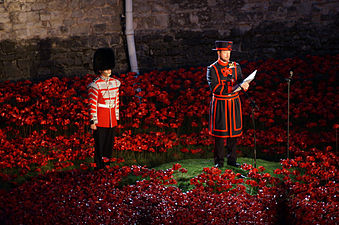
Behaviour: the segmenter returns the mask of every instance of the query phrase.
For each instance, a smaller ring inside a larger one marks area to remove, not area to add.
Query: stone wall
[[[121,16],[123,13],[123,3],[119,0],[4,0],[0,5],[0,80],[28,78],[39,79],[48,76],[65,76],[82,75],[88,73],[93,73],[92,68],[92,57],[96,49],[100,47],[112,47],[118,60],[115,72],[123,71],[128,69],[127,65],[123,33],[121,27]]]
[[[319,0],[206,0],[164,0],[160,1],[154,0],[134,1],[136,39],[136,43],[139,62],[141,68],[171,68],[204,65],[208,65],[216,60],[216,53],[210,49],[214,48],[214,40],[234,40],[236,51],[232,52],[233,60],[247,59],[252,60],[274,57],[281,58],[309,54],[333,54],[339,52],[338,19],[339,1]]]
[[[339,1],[333,0],[176,0],[133,0],[135,39],[139,69],[143,71],[195,66],[205,66],[216,60],[216,53],[210,50],[214,47],[214,41],[218,39],[225,40],[233,40],[235,44],[235,50],[232,54],[235,60],[247,59],[252,60],[271,57],[280,58],[309,54],[335,54],[339,52],[338,37],[338,19]],[[28,78],[42,78],[54,75],[66,76],[81,75],[92,72],[92,57],[95,50],[99,47],[112,47],[116,54],[116,73],[129,71],[126,42],[124,34],[124,0],[0,0],[0,80]]]

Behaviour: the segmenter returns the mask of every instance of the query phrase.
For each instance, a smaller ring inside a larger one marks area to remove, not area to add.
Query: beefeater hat
[[[95,73],[95,74],[99,74],[99,71],[110,69],[113,69],[115,66],[115,56],[112,48],[100,48],[95,51],[93,58],[93,69]]]
[[[211,49],[213,50],[217,50],[215,51],[221,50],[228,51],[232,51],[232,47],[233,43],[232,41],[221,41],[217,40],[216,42],[215,40],[215,49]]]

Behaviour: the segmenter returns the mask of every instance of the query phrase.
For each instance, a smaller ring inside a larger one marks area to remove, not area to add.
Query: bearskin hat
[[[103,70],[112,69],[115,67],[115,57],[112,48],[98,48],[94,54],[93,61],[93,69],[96,74],[99,74],[99,71]]]

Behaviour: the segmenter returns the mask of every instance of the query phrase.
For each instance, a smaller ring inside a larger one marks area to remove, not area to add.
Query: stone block
[[[2,58],[1,60],[9,61],[13,61],[17,60],[18,56],[18,52],[17,50],[13,53],[8,54],[4,55],[1,55],[0,59],[1,58]]]
[[[35,37],[40,38],[46,38],[47,36],[47,29],[46,29],[42,27],[36,27],[33,35],[34,39]]]
[[[148,16],[152,13],[152,5],[150,4],[146,4],[142,1],[137,1],[133,2],[133,15],[135,15],[139,17],[143,17]]]
[[[80,0],[78,4],[78,6],[81,10],[82,9],[90,8],[90,7],[95,0]]]
[[[24,2],[21,6],[21,11],[28,12],[32,10],[31,8],[31,4],[25,3]]]
[[[26,28],[24,29],[18,29],[13,31],[14,34],[16,38],[20,40],[21,39],[26,39],[27,37],[27,30]]]
[[[23,23],[18,23],[20,24],[13,24],[12,29],[14,30],[12,31],[22,30],[26,30],[27,29],[27,25]]]
[[[14,53],[15,51],[16,43],[13,41],[7,40],[3,40],[5,41],[1,41],[0,44],[0,48],[1,52],[2,52],[6,54]]]
[[[186,13],[179,13],[174,15],[170,15],[169,20],[170,26],[173,27],[189,27],[191,30],[190,17],[190,13],[188,13],[184,12]]]
[[[109,42],[105,36],[101,36],[97,35],[98,36],[90,36],[88,42],[89,40],[89,47],[96,49],[96,48],[105,46],[109,46]]]
[[[106,24],[96,24],[92,27],[94,28],[94,32],[97,33],[105,33],[106,29]]]
[[[71,48],[71,50],[76,51],[82,51],[88,49],[89,44],[89,40],[87,36],[88,35],[84,35],[82,36],[72,37],[72,38],[68,40],[72,43],[73,43],[73,48]]]
[[[122,7],[115,7],[117,6],[113,7],[107,6],[103,8],[102,9],[102,14],[105,15],[116,16],[118,18],[123,14],[125,14],[125,13]],[[119,19],[117,19],[119,20],[121,19]]]
[[[72,9],[76,9],[75,10],[79,8],[80,4],[80,0],[73,0],[69,2],[68,7]],[[65,1],[60,1],[63,2]]]
[[[17,22],[15,23],[18,24],[23,24],[27,22],[28,21],[28,17],[27,19],[29,13],[27,12],[18,12],[20,13],[16,13],[14,17],[16,17]],[[31,12],[30,15],[32,15]]]
[[[63,20],[62,24],[67,27],[74,25],[76,23],[73,19],[67,18]]]
[[[78,66],[83,65],[83,62],[80,56],[80,54],[75,57],[74,58],[74,66]]]
[[[50,20],[57,21],[63,21],[68,18],[70,18],[70,16],[68,16],[72,13],[68,11],[51,11],[49,12],[51,17]]]
[[[17,12],[10,12],[9,14],[9,18],[12,24],[20,23],[19,18],[18,19],[19,13]]]
[[[66,1],[56,0],[51,1],[47,2],[47,5],[48,11],[60,11],[64,10],[68,7],[73,8],[70,6],[68,6]],[[74,2],[76,1],[72,1],[70,2]]]
[[[58,54],[60,55],[55,56],[53,60],[54,60],[55,65],[65,67],[65,66],[69,66],[74,65],[74,58],[68,56],[70,55],[66,54]]]
[[[18,2],[12,2],[14,1],[10,2],[7,4],[7,10],[11,12],[20,11],[21,11],[21,7],[22,3]]]
[[[168,8],[166,4],[164,4],[164,1],[157,1],[153,3],[152,2],[151,7],[152,13],[168,13]]]
[[[111,16],[110,20],[108,21],[110,22],[106,22],[111,26],[115,28],[112,29],[116,31],[121,31],[123,29],[121,25],[122,23],[120,19],[120,16]]]
[[[32,11],[36,11],[45,10],[47,8],[47,4],[45,3],[40,3],[34,2],[31,7]]]
[[[102,10],[100,8],[95,8],[93,7],[89,8],[87,11],[86,9],[84,14],[88,16],[86,17],[93,18],[98,18],[100,14],[101,15],[102,14]]]
[[[106,3],[108,6],[116,8],[117,7],[121,7],[119,8],[123,7],[123,5],[121,1],[119,0],[106,0]]]
[[[76,35],[81,35],[90,33],[90,24],[88,23],[80,23],[82,24],[75,25],[70,28],[69,32],[71,36]]]
[[[169,23],[169,18],[167,14],[162,14],[154,16],[154,23],[155,27],[157,27],[161,29],[167,28]]]
[[[91,24],[95,24],[97,22],[97,18],[92,16],[87,16],[85,17],[80,20],[79,21],[79,22],[83,22],[83,21],[87,23],[87,22]]]
[[[23,71],[29,71],[30,65],[32,63],[31,60],[30,61],[27,57],[26,59],[18,59],[17,62],[18,69],[22,70]]]
[[[111,24],[107,24],[106,27],[106,33],[112,33],[116,32],[117,33],[121,32],[122,28],[119,26],[118,26]]]
[[[2,30],[0,30],[0,35],[6,36],[10,37],[11,35],[12,29],[12,25],[9,23],[0,23],[1,25]],[[11,39],[9,38],[0,38],[0,40]]]
[[[5,70],[4,72],[5,76],[9,78],[14,76],[15,77],[19,76],[21,73],[21,72],[18,68],[16,64],[16,61],[14,60],[12,61],[4,61],[3,63]]]
[[[53,75],[51,73],[51,68],[49,67],[38,67],[37,69],[35,78],[40,78],[48,76],[49,76]]]
[[[51,25],[49,21],[41,21],[42,28],[43,27],[47,28],[48,29],[46,30],[48,31],[52,29],[49,29],[48,28],[50,28],[51,26]]]
[[[0,15],[6,13],[8,13],[8,10],[4,7],[0,7]]]
[[[72,11],[71,18],[79,18],[83,17],[83,11],[78,9],[79,10],[76,10]]]
[[[40,14],[40,20],[43,21],[47,21],[51,19],[51,14],[47,12],[40,12],[39,16]]]
[[[63,23],[64,21],[60,19],[53,19],[55,18],[52,19],[48,21],[51,26],[52,29],[54,30],[58,30],[58,27],[63,26],[65,25]]]
[[[39,13],[35,12],[23,12],[18,15],[19,19],[20,22],[25,23],[30,22],[34,22],[36,23],[40,21],[40,17]]]
[[[4,13],[0,13],[0,22],[5,23],[9,23],[10,21],[10,14],[5,12]]]
[[[149,29],[153,29],[155,28],[154,25],[155,24],[154,19],[155,19],[154,16],[150,16],[148,17],[144,17],[139,19],[141,20],[135,21],[137,23],[135,23],[136,25],[134,26],[135,30],[139,29],[142,30]]]
[[[96,0],[91,3],[91,7],[95,7],[100,8],[105,6],[106,2],[106,0]]]

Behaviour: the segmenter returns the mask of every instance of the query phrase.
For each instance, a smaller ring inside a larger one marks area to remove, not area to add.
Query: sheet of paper
[[[250,83],[255,77],[257,70],[256,70],[253,72],[244,80],[243,81],[242,83],[246,82]],[[239,87],[233,92],[237,92],[241,90],[241,87]]]
[[[248,82],[248,83],[252,81],[255,77],[257,70],[256,70],[250,74],[243,82]]]

